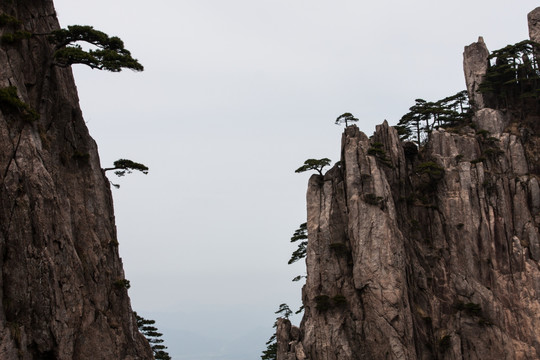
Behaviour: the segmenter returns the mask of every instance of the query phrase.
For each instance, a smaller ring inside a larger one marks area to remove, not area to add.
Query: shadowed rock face
[[[24,40],[0,43],[0,90],[14,85],[19,99],[41,115],[35,122],[24,119],[24,112],[0,102],[0,303],[0,358],[4,360],[21,359],[152,359],[152,354],[147,342],[137,329],[126,288],[123,284],[124,274],[118,248],[111,195],[108,182],[101,169],[96,144],[89,135],[81,114],[71,70],[51,66],[53,49],[44,35],[40,35]],[[0,36],[21,29],[35,34],[44,34],[59,28],[52,0],[2,0],[0,4],[0,14],[7,14],[21,21],[21,25],[0,26]]]
[[[540,244],[539,240],[540,202],[538,144],[537,113],[525,114],[518,119],[508,112],[478,106],[474,119],[477,130],[465,126],[457,133],[441,130],[433,132],[427,145],[418,154],[399,141],[396,131],[385,123],[377,127],[371,140],[354,126],[347,127],[343,135],[341,162],[323,176],[313,175],[309,182],[307,194],[308,236],[306,285],[303,289],[304,317],[298,329],[285,320],[278,321],[278,360],[439,359],[540,359]],[[477,71],[471,71],[467,82],[469,91],[477,86]],[[475,51],[485,58],[483,41]],[[385,151],[369,152],[375,143]],[[489,135],[477,131],[489,130]]]

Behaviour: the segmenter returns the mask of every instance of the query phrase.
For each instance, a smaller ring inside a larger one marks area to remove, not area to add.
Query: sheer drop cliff
[[[306,312],[298,329],[282,318],[278,322],[278,360],[437,359],[540,359],[540,246],[539,235],[540,213],[539,108],[537,100],[524,99],[516,106],[501,106],[491,95],[477,91],[487,71],[489,51],[481,37],[478,42],[466,47],[464,55],[465,78],[474,113],[470,124],[459,128],[434,130],[420,150],[399,140],[397,131],[384,122],[370,139],[355,126],[348,126],[343,134],[341,161],[324,175],[313,175],[309,181],[307,193],[307,277],[302,296]],[[533,41],[540,42],[540,7],[529,14],[530,37]]]
[[[0,359],[152,359],[152,353],[147,342],[138,331],[125,284],[122,263],[119,256],[110,186],[101,168],[96,145],[89,134],[82,117],[71,69],[52,65],[53,46],[45,35],[59,28],[52,0],[6,0],[0,2],[0,92],[0,249]]]

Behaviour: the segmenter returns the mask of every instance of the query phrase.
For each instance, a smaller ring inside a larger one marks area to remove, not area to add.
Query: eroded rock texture
[[[126,288],[121,260],[119,256],[109,184],[101,169],[96,145],[89,135],[80,111],[76,89],[70,69],[51,66],[53,49],[45,34],[59,27],[52,0],[1,0],[0,13],[19,20],[21,25],[4,24],[0,28],[0,35],[12,34],[19,30],[37,34],[33,38],[0,42],[0,91],[14,85],[19,99],[41,115],[38,121],[25,120],[27,112],[0,100],[0,225],[0,358],[4,360],[23,359],[152,359],[152,354],[147,342],[138,332]]]
[[[307,194],[308,231],[307,278],[302,294],[306,312],[298,330],[284,320],[279,322],[280,345],[277,360],[433,359],[540,359],[540,243],[539,239],[540,201],[538,145],[539,141],[537,108],[518,112],[484,108],[481,100],[472,92],[470,97],[477,100],[473,127],[466,126],[454,132],[439,130],[432,133],[426,146],[420,153],[413,144],[400,142],[396,131],[385,123],[377,127],[374,136],[370,139],[353,125],[343,133],[341,162],[323,176],[315,175],[310,178]],[[465,50],[466,77],[469,91],[474,91],[487,67],[487,49],[482,40]]]
[[[479,37],[478,41],[465,47],[463,64],[467,89],[467,90],[471,97],[471,102],[476,109],[483,108],[485,105],[484,97],[482,93],[477,92],[477,91],[488,68],[488,61],[489,51],[482,37]]]
[[[539,7],[529,13],[528,15],[529,33],[530,39],[536,42],[540,42],[540,7]]]

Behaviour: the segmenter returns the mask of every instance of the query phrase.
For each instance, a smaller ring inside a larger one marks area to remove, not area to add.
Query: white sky
[[[342,128],[333,124],[336,116],[349,111],[360,119],[359,128],[369,135],[385,118],[394,125],[418,97],[433,101],[465,89],[462,67],[462,48],[483,36],[490,51],[528,38],[526,14],[540,4],[532,0],[466,0],[443,1],[426,0],[361,2],[348,0],[179,0],[114,0],[55,0],[61,26],[81,23],[122,38],[130,52],[146,67],[144,72],[103,73],[77,65],[74,70],[85,120],[99,147],[103,168],[111,165],[113,161],[124,157],[150,166],[148,176],[137,174],[111,180],[121,184],[120,190],[113,189],[120,246],[134,310],[148,318],[155,319],[175,360],[257,360],[269,335],[278,305],[285,301],[293,308],[300,306],[300,284],[289,281],[303,271],[302,264],[289,267],[286,263],[295,246],[288,242],[295,229],[305,220],[305,194],[308,174],[293,174],[305,159],[327,157],[338,161]]]

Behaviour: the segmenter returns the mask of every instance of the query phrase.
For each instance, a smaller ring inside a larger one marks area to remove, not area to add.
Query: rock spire
[[[313,175],[309,181],[307,194],[308,242],[306,263],[307,277],[302,296],[305,313],[299,329],[284,320],[278,322],[279,346],[278,360],[439,359],[540,359],[540,190],[538,112],[517,115],[503,109],[486,108],[481,95],[476,92],[487,67],[488,50],[481,37],[477,42],[465,48],[464,65],[467,88],[476,105],[472,125],[452,130],[434,130],[425,146],[418,152],[407,151],[414,145],[401,142],[396,131],[385,122],[378,127],[370,139],[354,125],[346,128],[342,140],[342,161],[324,175]],[[535,40],[540,12],[540,8],[529,14],[531,37]]]

